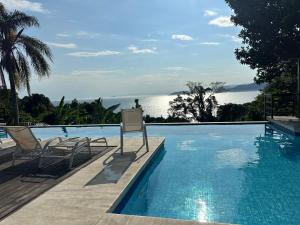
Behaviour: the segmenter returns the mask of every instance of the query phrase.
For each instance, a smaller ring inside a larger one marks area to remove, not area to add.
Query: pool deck
[[[125,139],[124,155],[121,156],[118,151],[120,147],[116,147],[99,158],[95,160],[58,184],[0,222],[0,225],[19,225],[23,224],[38,225],[113,225],[145,225],[163,224],[168,225],[217,225],[217,223],[202,223],[194,221],[189,221],[159,218],[136,216],[113,214],[112,212],[127,192],[142,171],[164,143],[164,138],[160,137],[149,137],[149,144],[150,151],[147,152],[140,138],[129,138]],[[119,146],[119,138],[109,138],[108,142],[110,146]]]
[[[267,120],[276,125],[280,127],[286,131],[287,132],[294,135],[299,136],[300,136],[300,119],[296,117],[288,116],[274,116],[273,118],[269,117],[267,117]]]
[[[38,160],[29,158],[17,159],[14,166],[12,166],[12,153],[15,148],[15,143],[11,141],[7,141],[0,145],[0,216],[0,220],[4,218],[29,202],[54,186],[67,178],[102,155],[114,148],[113,146],[105,147],[95,146],[91,148],[92,152],[92,156],[91,157],[88,151],[84,151],[75,156],[72,170],[67,169],[67,160],[57,162],[56,164],[47,167],[42,170],[38,170]]]

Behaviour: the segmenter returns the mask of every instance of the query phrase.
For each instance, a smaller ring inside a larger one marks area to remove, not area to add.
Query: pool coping
[[[271,122],[266,120],[267,121],[243,121],[223,122],[203,122],[195,123],[189,122],[169,123],[146,123],[147,126],[193,126],[212,125],[242,125],[261,124],[267,124]],[[31,125],[27,127],[34,128],[52,128],[71,127],[77,128],[86,127],[118,127],[121,125],[119,124],[79,124],[75,125],[41,125],[35,126],[37,125]],[[0,124],[0,128],[4,128],[7,126],[1,126]]]

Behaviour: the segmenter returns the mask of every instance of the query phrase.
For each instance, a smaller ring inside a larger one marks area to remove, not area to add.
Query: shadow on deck
[[[57,163],[42,170],[38,169],[38,160],[34,160],[30,159],[26,160],[17,160],[15,166],[11,166],[12,152],[14,148],[1,149],[0,154],[0,220],[40,195],[71,175],[109,151],[115,147],[92,147],[92,159],[88,153],[83,152],[75,156],[72,170],[68,170],[67,162],[63,161]]]

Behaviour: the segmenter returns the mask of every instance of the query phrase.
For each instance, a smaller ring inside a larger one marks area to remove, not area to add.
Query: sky
[[[234,50],[242,45],[238,35],[240,29],[234,26],[230,20],[232,12],[223,0],[83,0],[0,0],[9,10],[18,9],[38,18],[41,26],[37,28],[26,30],[25,33],[36,37],[47,43],[53,51],[54,61],[51,65],[51,74],[49,78],[38,79],[36,75],[32,77],[31,87],[33,93],[42,93],[54,100],[60,99],[63,95],[68,99],[82,99],[115,96],[166,94],[185,89],[186,81],[199,81],[205,84],[217,81],[233,84],[252,83],[255,72],[244,65],[240,65],[234,54]],[[27,94],[23,89],[19,95]]]

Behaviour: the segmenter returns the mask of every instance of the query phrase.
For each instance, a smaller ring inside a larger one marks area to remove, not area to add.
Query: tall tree
[[[219,82],[213,83],[208,87],[203,87],[201,83],[197,82],[187,82],[187,86],[189,90],[185,95],[178,95],[174,100],[169,103],[170,104],[169,115],[174,118],[185,119],[183,120],[202,122],[210,122],[215,120],[213,115],[215,110],[217,106],[217,101],[214,95],[217,91],[221,90],[224,83]]]
[[[291,74],[291,73],[295,74],[295,61],[290,63],[284,62],[290,59],[300,57],[300,0],[225,0],[234,11],[234,15],[232,16],[232,20],[234,23],[242,28],[239,36],[243,41],[243,46],[235,51],[237,59],[243,64],[249,65],[253,69],[257,69],[257,75],[255,80],[259,83],[264,82],[272,82],[274,78],[278,79],[283,73]]]
[[[48,76],[50,72],[50,68],[48,60],[52,61],[52,55],[49,47],[41,41],[33,37],[28,36],[23,33],[24,29],[31,27],[37,27],[40,25],[36,17],[29,16],[22,12],[18,11],[9,12],[0,2],[0,60],[1,60],[0,64],[3,72],[6,72],[9,80],[11,92],[11,103],[12,123],[16,126],[19,122],[19,112],[17,98],[17,90],[24,86],[30,96],[30,81],[32,70],[40,77]]]

